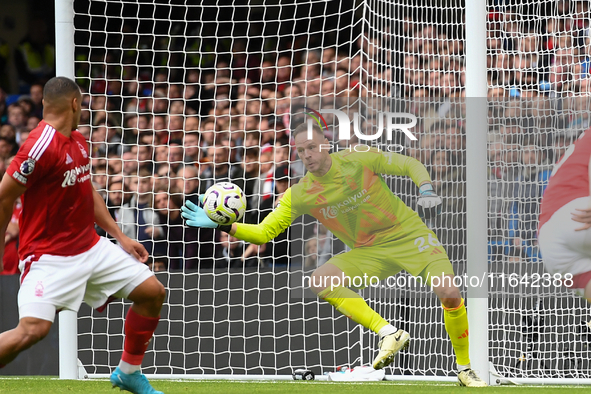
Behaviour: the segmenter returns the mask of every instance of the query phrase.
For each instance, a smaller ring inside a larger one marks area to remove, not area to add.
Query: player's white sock
[[[380,329],[378,333],[380,339],[384,337],[385,336],[393,334],[397,332],[398,330],[397,328],[390,324],[388,324]]]
[[[458,373],[459,372],[460,372],[467,369],[471,369],[471,365],[470,364],[464,365],[457,364]]]
[[[127,374],[131,374],[141,369],[141,365],[133,365],[121,360],[118,366],[123,373]]]

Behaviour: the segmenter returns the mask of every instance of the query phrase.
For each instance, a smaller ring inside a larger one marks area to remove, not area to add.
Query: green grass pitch
[[[582,394],[583,390],[588,391],[588,387],[584,386],[495,386],[487,388],[467,388],[448,383],[404,382],[339,383],[327,382],[318,382],[266,381],[262,382],[242,381],[186,381],[152,380],[155,389],[160,390],[167,394],[196,393],[218,394],[259,393],[284,393],[341,394],[345,393],[358,394],[392,393],[397,394],[439,394],[458,393],[465,394],[479,392],[506,394],[535,394],[566,393],[573,390]],[[0,393],[41,393],[45,394],[82,393],[88,394],[101,393],[119,394],[119,390],[114,391],[107,380],[67,381],[61,381],[55,378],[34,378],[25,377],[21,378],[0,378]]]

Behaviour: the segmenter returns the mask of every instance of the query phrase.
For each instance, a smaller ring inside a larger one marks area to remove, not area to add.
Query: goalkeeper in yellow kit
[[[434,192],[428,172],[420,162],[410,157],[394,153],[384,153],[372,148],[366,152],[345,151],[329,154],[327,147],[328,142],[319,126],[313,125],[313,139],[308,139],[308,126],[303,123],[292,132],[298,154],[308,172],[300,181],[285,192],[277,208],[258,225],[236,223],[223,227],[209,219],[203,209],[188,201],[181,211],[189,226],[217,228],[247,242],[258,244],[266,243],[288,228],[294,219],[304,214],[313,216],[353,250],[337,255],[314,271],[310,280],[313,291],[343,314],[379,335],[379,352],[373,363],[374,369],[380,369],[392,363],[395,355],[409,344],[410,336],[406,331],[396,328],[377,313],[354,291],[344,286],[332,287],[332,278],[377,277],[382,280],[403,270],[421,278],[430,286],[432,277],[450,276],[454,274],[450,261],[435,235],[423,222],[417,214],[392,193],[380,174],[410,176],[421,192],[417,205],[420,215],[428,218],[437,214],[442,201]],[[442,285],[432,288],[443,304],[445,326],[456,354],[459,381],[461,385],[477,387],[487,386],[470,367],[467,313],[459,291],[451,282],[441,280]]]

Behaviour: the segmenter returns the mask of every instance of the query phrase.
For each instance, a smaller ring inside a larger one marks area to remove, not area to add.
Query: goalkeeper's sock
[[[331,292],[330,288],[324,289],[318,294],[319,298],[323,299],[335,307],[338,311],[351,319],[378,334],[381,329],[390,324],[385,320],[367,304],[363,298],[353,291],[344,287],[336,287]]]
[[[387,324],[387,325],[383,327],[379,330],[378,335],[380,339],[388,335],[390,335],[395,333],[399,330],[396,327],[391,324]]]
[[[151,338],[159,322],[159,317],[147,317],[138,314],[130,307],[125,320],[125,336],[124,349],[119,366],[124,373],[132,373],[139,370],[145,353],[148,347]]]
[[[445,327],[450,339],[455,352],[458,367],[465,366],[470,364],[469,351],[469,339],[468,322],[466,310],[463,298],[461,304],[455,308],[446,308],[444,305],[444,317]]]

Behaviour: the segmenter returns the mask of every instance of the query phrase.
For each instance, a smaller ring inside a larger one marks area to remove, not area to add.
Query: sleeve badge
[[[35,166],[35,160],[31,158],[29,158],[22,163],[21,164],[20,169],[20,173],[25,176],[27,176],[31,174],[34,170]]]

